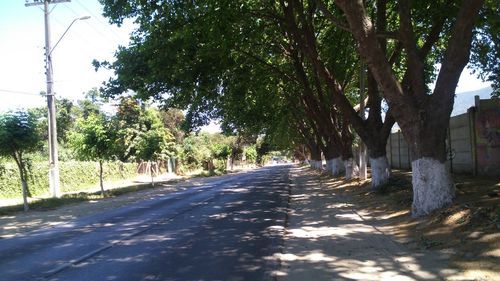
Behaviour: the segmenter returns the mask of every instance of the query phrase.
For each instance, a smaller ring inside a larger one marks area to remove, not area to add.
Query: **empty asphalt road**
[[[53,228],[35,231],[21,236],[0,240],[0,280],[271,280],[271,273],[278,266],[271,256],[279,251],[283,242],[282,231],[285,224],[286,211],[289,193],[289,166],[272,166],[245,173],[227,176],[187,190],[151,198],[111,211],[78,219]]]

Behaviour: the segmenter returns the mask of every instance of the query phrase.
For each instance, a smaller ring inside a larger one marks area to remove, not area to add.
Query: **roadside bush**
[[[99,166],[98,162],[89,162],[69,161],[59,163],[61,187],[61,192],[76,192],[87,188],[99,184]],[[22,195],[19,176],[15,163],[7,162],[0,167],[0,198],[20,198]],[[49,194],[48,171],[48,164],[45,162],[33,162],[28,178],[30,194],[35,197]],[[104,180],[116,180],[130,178],[137,175],[136,171],[137,163],[107,162],[104,165]]]
[[[244,151],[247,163],[252,164],[256,163],[257,155],[258,155],[257,153],[256,146],[254,145],[247,147]]]

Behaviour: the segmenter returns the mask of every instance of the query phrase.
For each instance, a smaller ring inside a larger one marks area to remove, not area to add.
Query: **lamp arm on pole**
[[[85,20],[90,18],[90,16],[86,16],[78,18],[77,18],[72,21],[70,25],[69,25],[53,47],[52,48],[47,56],[50,57],[53,51],[57,46],[61,40],[62,40],[65,35],[69,30],[74,23],[79,20]]]

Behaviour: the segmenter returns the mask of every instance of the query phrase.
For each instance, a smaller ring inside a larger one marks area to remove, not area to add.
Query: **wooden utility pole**
[[[50,17],[49,4],[54,4],[66,2],[70,2],[70,0],[43,0],[45,1],[37,0],[33,0],[33,2],[26,1],[25,6],[27,7],[31,6],[44,5],[45,37],[45,69],[47,89],[46,96],[47,94],[48,118],[48,136],[49,158],[49,185],[51,193],[53,197],[60,197],[60,181],[59,177],[58,154],[57,132],[56,121],[56,109],[54,92],[53,88],[53,84],[52,51],[50,33],[50,24],[49,19]]]

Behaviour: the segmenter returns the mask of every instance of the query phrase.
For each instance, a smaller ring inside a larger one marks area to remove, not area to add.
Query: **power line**
[[[75,0],[77,4],[83,8],[85,10],[92,15],[92,17],[96,19],[99,23],[112,33],[117,39],[121,41],[124,39],[121,35],[117,34],[115,30],[114,29],[110,27],[109,23],[105,23],[107,22],[103,21],[104,17],[100,15],[97,15],[95,14],[82,3],[78,0]]]
[[[95,46],[95,47],[99,47],[98,46],[95,42],[88,40],[87,36],[82,36],[82,34],[77,30],[73,31],[72,31],[78,38],[88,44],[91,44]],[[79,14],[74,10],[68,4],[64,4],[63,7],[71,11],[75,16],[76,17],[81,17],[81,14]],[[58,19],[54,17],[54,20],[62,27],[64,27],[66,24],[61,23]],[[88,21],[85,21],[86,24],[89,24]],[[102,36],[107,38],[105,39],[109,39],[105,36]]]
[[[19,94],[27,95],[38,96],[43,97],[39,94],[36,94],[28,92],[14,90],[0,89],[0,93],[6,94],[10,93]]]
[[[115,42],[109,38],[111,37],[103,33],[101,29],[96,27],[91,23],[94,21],[90,21],[85,23],[90,27],[97,33],[102,36],[105,40],[114,45],[118,43],[119,42]],[[67,5],[64,5],[67,9],[71,11],[74,15],[79,16],[77,12],[69,5],[65,4]],[[91,14],[93,18],[91,19],[94,19],[95,15],[86,8],[84,7],[85,10]],[[121,39],[117,37],[117,38],[120,42]],[[95,18],[95,19],[99,21],[99,18]],[[104,26],[109,28],[109,26],[104,25]],[[114,32],[113,35],[117,36]]]

